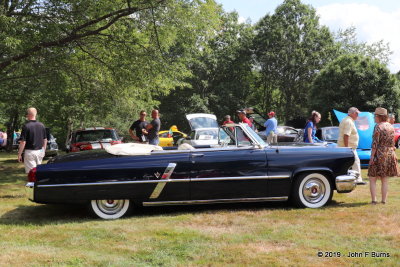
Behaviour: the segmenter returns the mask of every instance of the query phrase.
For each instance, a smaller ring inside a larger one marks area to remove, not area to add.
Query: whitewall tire
[[[128,199],[121,199],[119,200],[91,200],[89,207],[94,215],[102,219],[117,219],[122,217],[127,214],[130,209],[131,205],[132,205],[130,200]]]
[[[333,192],[331,184],[326,176],[320,173],[309,173],[300,175],[295,181],[292,193],[292,199],[294,203],[297,207],[314,208],[318,208],[322,207],[326,204],[332,200]]]

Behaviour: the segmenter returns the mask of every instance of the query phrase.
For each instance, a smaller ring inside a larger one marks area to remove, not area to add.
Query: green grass
[[[104,221],[88,217],[85,207],[46,205],[35,204],[25,199],[24,188],[26,178],[22,164],[16,163],[16,154],[0,153],[0,265],[9,266],[232,266],[363,266],[371,265],[396,266],[400,260],[400,193],[400,178],[390,179],[388,205],[370,205],[369,186],[360,186],[350,194],[335,194],[331,205],[321,209],[296,209],[284,203],[267,203],[145,208],[138,210],[135,215],[115,221]],[[350,252],[388,252],[391,257],[369,257],[351,258],[345,256]],[[317,257],[317,251],[341,252],[342,257]]]

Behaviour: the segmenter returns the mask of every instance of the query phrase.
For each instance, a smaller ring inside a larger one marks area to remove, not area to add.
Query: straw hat
[[[385,115],[387,116],[388,114],[387,109],[379,107],[375,109],[375,113],[373,114],[378,115]]]

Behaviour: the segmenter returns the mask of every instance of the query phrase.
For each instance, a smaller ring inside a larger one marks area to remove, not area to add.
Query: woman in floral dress
[[[375,113],[375,122],[377,123],[374,130],[371,157],[369,163],[368,174],[370,181],[370,189],[372,201],[371,204],[377,204],[376,195],[376,183],[377,179],[381,179],[382,189],[381,187],[382,197],[381,203],[385,204],[387,199],[388,189],[388,177],[399,176],[400,173],[397,159],[395,151],[394,136],[394,129],[391,124],[387,122],[388,118],[387,110],[383,108],[376,108]]]

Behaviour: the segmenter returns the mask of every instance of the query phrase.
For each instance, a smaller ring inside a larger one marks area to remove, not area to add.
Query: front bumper
[[[25,186],[25,189],[26,195],[29,200],[34,201],[34,184],[36,183],[32,182],[28,182]]]
[[[359,175],[359,173],[351,170],[350,172],[349,170],[347,175],[345,175],[337,176],[335,180],[336,185],[336,189],[338,193],[346,193],[350,192],[354,190],[356,186],[356,181]]]

